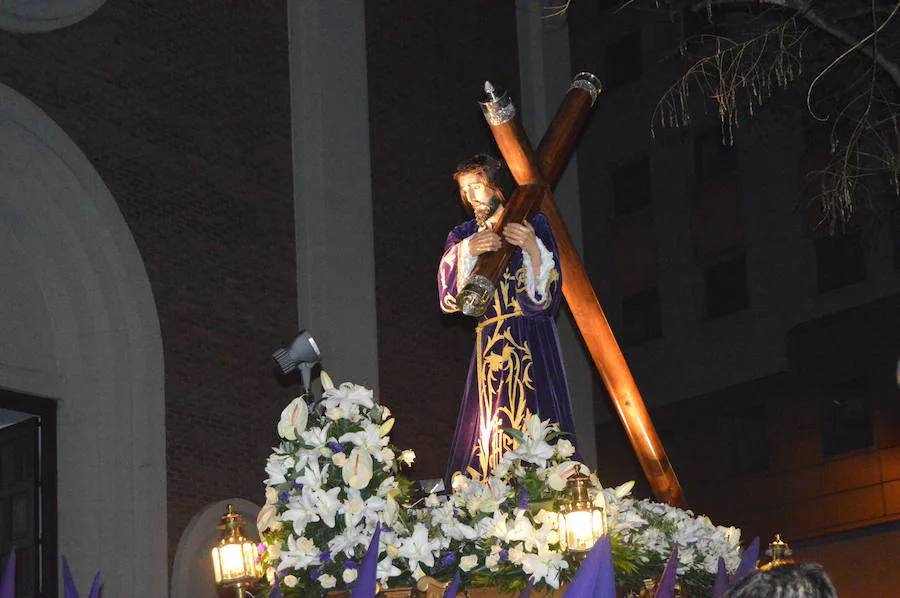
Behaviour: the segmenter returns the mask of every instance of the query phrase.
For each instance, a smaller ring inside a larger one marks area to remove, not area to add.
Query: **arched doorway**
[[[89,161],[62,130],[35,105],[10,88],[0,85],[0,388],[55,399],[58,403],[58,493],[59,553],[67,557],[77,580],[84,585],[99,568],[107,596],[163,596],[167,593],[164,383],[162,346],[157,314],[145,268],[130,232],[112,196]]]

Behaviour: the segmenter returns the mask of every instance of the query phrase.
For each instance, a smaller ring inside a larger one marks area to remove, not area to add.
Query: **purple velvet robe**
[[[575,446],[574,422],[555,320],[561,300],[561,281],[558,253],[550,225],[543,214],[538,213],[531,221],[537,236],[553,257],[554,264],[549,274],[545,295],[530,296],[525,285],[528,277],[521,249],[516,248],[498,285],[492,304],[478,321],[475,344],[458,418],[447,474],[448,481],[453,473],[471,468],[479,475],[487,475],[506,451],[514,447],[516,440],[502,432],[504,428],[523,429],[527,418],[533,413],[557,423]],[[461,272],[461,242],[478,231],[476,223],[473,219],[454,228],[448,236],[438,275],[439,300],[442,311],[449,313],[457,311],[455,296],[465,283],[465,273]]]

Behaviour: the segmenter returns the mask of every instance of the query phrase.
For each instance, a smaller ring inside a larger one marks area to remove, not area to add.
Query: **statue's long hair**
[[[501,187],[499,179],[504,167],[501,161],[488,154],[476,154],[475,156],[458,164],[453,176],[458,185],[460,176],[467,174],[474,174],[482,178],[486,186],[493,191],[501,204],[505,203],[506,199]],[[463,206],[470,212],[474,212],[468,201],[464,191],[460,188],[459,193]]]

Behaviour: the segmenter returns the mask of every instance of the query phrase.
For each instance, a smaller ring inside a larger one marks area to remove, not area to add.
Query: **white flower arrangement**
[[[518,443],[486,479],[456,474],[449,495],[431,495],[413,506],[406,506],[412,484],[399,474],[400,467],[413,464],[414,452],[397,450],[389,442],[394,420],[389,410],[378,403],[370,389],[347,383],[335,387],[323,372],[323,398],[315,403],[296,398],[283,411],[277,428],[281,441],[267,461],[266,501],[256,522],[264,540],[260,558],[270,584],[280,583],[283,596],[313,596],[352,586],[357,578],[357,570],[378,524],[382,528],[376,578],[385,587],[409,586],[425,575],[447,580],[460,573],[463,584],[514,590],[533,580],[536,588],[558,588],[574,576],[579,562],[562,549],[556,511],[568,478],[577,472],[590,476],[596,505],[606,510],[618,581],[629,586],[660,573],[674,546],[679,546],[679,577],[690,589],[710,592],[720,556],[732,572],[740,561],[739,530],[714,526],[706,517],[695,517],[691,512],[629,496],[633,483],[606,489],[584,464],[573,460],[574,445],[561,434],[557,425],[531,416],[522,430],[508,430]]]

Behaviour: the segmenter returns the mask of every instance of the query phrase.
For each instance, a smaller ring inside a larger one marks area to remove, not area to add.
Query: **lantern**
[[[246,591],[256,580],[258,576],[256,562],[257,552],[254,542],[245,537],[241,528],[243,520],[240,514],[235,512],[233,505],[228,504],[226,513],[221,517],[223,531],[221,539],[212,549],[211,553],[216,585],[223,590],[232,590],[234,596],[241,598],[246,595]]]
[[[579,472],[568,478],[563,498],[559,505],[559,518],[560,536],[562,547],[569,552],[578,554],[588,552],[606,531],[606,517],[605,510],[597,506],[591,496],[591,490],[588,477]]]
[[[764,553],[770,557],[770,562],[763,564],[758,568],[765,570],[787,564],[795,563],[792,559],[788,558],[792,555],[792,550],[788,544],[782,540],[780,534],[776,534],[774,540],[770,542],[768,548]]]

